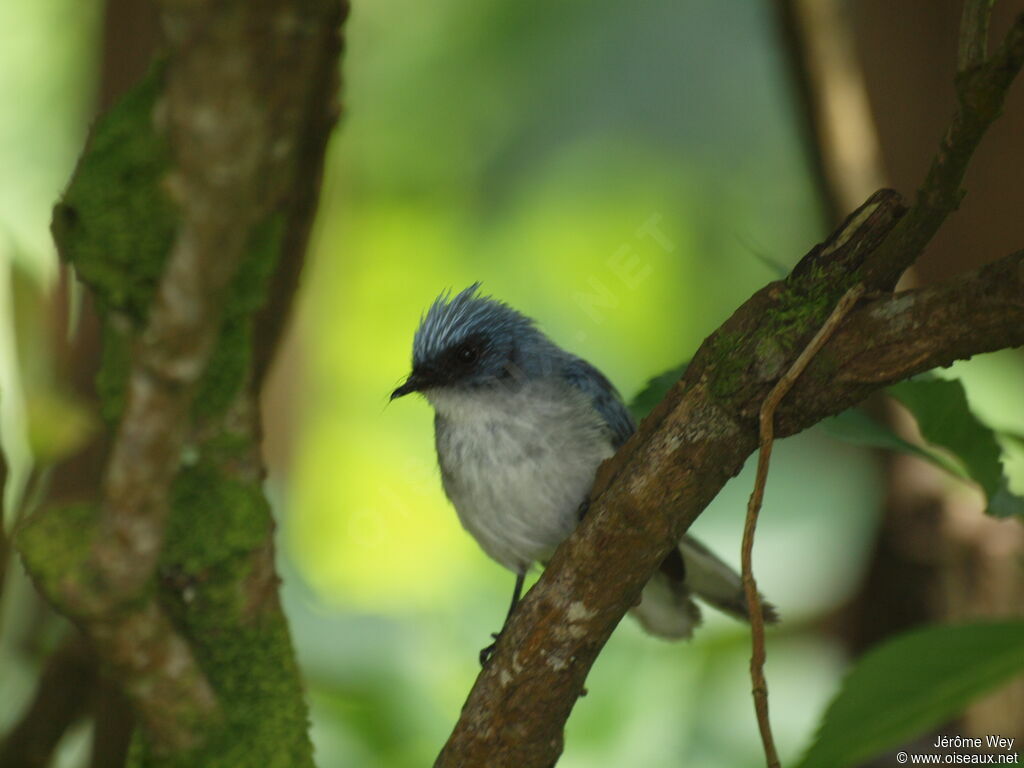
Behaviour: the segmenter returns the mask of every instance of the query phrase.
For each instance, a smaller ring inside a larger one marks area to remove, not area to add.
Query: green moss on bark
[[[177,230],[177,212],[165,190],[165,178],[171,163],[170,147],[154,125],[163,86],[163,66],[155,66],[147,77],[96,123],[68,189],[54,211],[52,230],[62,258],[73,265],[79,278],[92,289],[104,321],[102,364],[96,380],[102,416],[107,423],[116,423],[122,410],[134,334],[142,328]],[[280,249],[285,217],[274,213],[255,227],[249,241],[248,253],[225,302],[221,333],[195,398],[194,413],[207,419],[226,410],[247,379],[252,355],[252,316],[264,302]]]
[[[182,470],[174,482],[172,514],[168,522],[167,539],[161,563],[162,567],[179,571],[187,577],[201,575],[218,564],[256,550],[272,531],[271,520],[259,488],[237,482],[203,461],[200,465]]]
[[[727,330],[720,330],[712,337],[708,350],[711,375],[710,390],[720,401],[734,397],[744,385],[750,385],[749,371],[753,369],[763,381],[776,379],[784,373],[784,369],[824,323],[850,281],[856,282],[857,274],[851,274],[841,286],[837,287],[823,277],[822,267],[816,266],[810,272],[794,275],[769,287],[766,292],[758,325],[751,327],[735,326]]]
[[[57,602],[63,601],[68,590],[79,591],[93,577],[87,566],[98,518],[98,510],[95,504],[79,503],[49,508],[28,518],[18,530],[15,541],[26,567],[35,578],[38,587],[48,598]]]
[[[117,423],[123,410],[128,374],[130,369],[133,335],[128,327],[109,317],[103,323],[101,333],[101,353],[100,368],[96,376],[96,389],[100,405],[100,414],[105,423],[111,427]]]
[[[766,332],[772,335],[786,348],[792,349],[801,336],[806,334],[807,329],[823,323],[828,314],[833,303],[828,295],[822,292],[814,293],[808,292],[805,285],[783,283],[786,287],[781,293],[775,306],[766,314],[764,327]]]
[[[155,66],[145,78],[95,124],[68,189],[54,211],[52,229],[61,258],[73,265],[79,278],[92,289],[102,311],[117,310],[139,325],[143,323],[173,239],[177,222],[175,209],[162,184],[171,162],[169,143],[154,129],[154,120],[163,86],[163,66]]]
[[[159,566],[158,599],[193,650],[218,699],[225,719],[198,750],[185,755],[156,754],[141,731],[136,734],[129,765],[149,768],[258,766],[265,768],[312,766],[306,709],[287,624],[279,604],[272,558],[273,521],[251,458],[259,451],[247,427],[232,423],[240,398],[249,398],[253,315],[262,305],[281,249],[284,216],[274,213],[253,229],[246,257],[224,303],[221,332],[198,386],[191,413],[194,431],[203,441],[186,449],[189,460],[174,480],[166,538]],[[103,351],[97,385],[103,419],[113,428],[121,415],[134,344],[143,327],[178,227],[177,212],[163,188],[171,158],[169,147],[155,126],[164,81],[159,67],[96,124],[68,190],[54,212],[53,231],[61,255],[93,291],[101,315]],[[89,577],[76,566],[85,563],[97,510],[93,505],[48,510],[26,526],[19,537],[27,562],[51,591],[72,587],[75,579]]]
[[[248,379],[252,360],[252,331],[254,314],[265,302],[269,282],[273,274],[281,246],[284,227],[283,215],[272,215],[255,227],[249,242],[248,253],[231,288],[225,305],[221,331],[207,368],[201,380],[193,406],[195,417],[210,418],[225,411]]]
[[[744,354],[746,335],[738,332],[722,332],[716,334],[713,340],[711,351],[713,363],[714,376],[711,381],[711,390],[717,398],[726,398],[735,393],[743,380],[743,376],[750,362],[748,356]]]
[[[219,439],[201,449],[198,464],[183,470],[175,481],[173,508],[166,547],[161,562],[161,598],[167,612],[192,645],[225,713],[225,723],[198,752],[171,757],[154,754],[144,740],[137,738],[129,765],[150,768],[226,768],[246,765],[282,768],[311,765],[307,717],[287,624],[276,598],[276,578],[265,584],[268,536],[273,532],[270,510],[257,484],[239,483],[231,469],[242,443]]]
[[[291,658],[291,639],[283,614],[278,610],[266,612],[240,626],[232,610],[239,602],[231,588],[212,589],[198,590],[186,612],[189,618],[178,617],[186,633],[202,630],[192,644],[214,686],[227,721],[200,750],[175,756],[157,755],[143,738],[134,739],[128,764],[133,768],[236,768],[240,766],[258,766],[262,768],[312,768],[311,745],[305,735],[308,725],[295,665]],[[213,578],[226,584],[245,580],[245,572],[226,569],[212,574]],[[195,621],[198,616],[206,617],[202,622]]]

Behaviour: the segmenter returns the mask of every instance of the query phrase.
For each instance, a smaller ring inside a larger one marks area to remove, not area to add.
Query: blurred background
[[[430,763],[452,727],[478,670],[477,653],[503,620],[513,577],[479,552],[443,498],[433,452],[432,413],[422,400],[386,401],[408,369],[412,335],[421,313],[439,292],[481,280],[484,290],[534,317],[551,337],[603,369],[628,400],[653,376],[677,365],[749,295],[795,262],[875,186],[892,185],[909,197],[923,174],[951,110],[959,3],[945,0],[830,2],[513,2],[509,0],[380,0],[355,4],[346,31],[344,117],[331,146],[320,209],[296,315],[265,392],[267,485],[277,513],[284,596],[307,684],[320,766],[419,766]],[[769,636],[767,672],[777,741],[784,762],[800,755],[851,656],[914,623],[1022,612],[1020,525],[983,518],[981,495],[917,463],[849,446],[816,428],[777,446],[754,559],[758,580],[785,620]],[[61,329],[78,295],[60,276],[48,230],[50,210],[70,175],[91,120],[144,70],[158,38],[151,11],[127,0],[6,0],[0,11],[0,415],[7,465],[6,506],[45,483],[45,466],[86,441],[94,420],[77,396]],[[706,626],[690,644],[667,645],[624,621],[600,657],[570,721],[562,766],[755,766],[763,763],[749,692],[746,627],[708,611]],[[1024,94],[1019,84],[972,166],[963,210],[938,238],[913,280],[943,279],[1024,246],[1019,169],[1024,158]],[[39,605],[15,562],[6,569],[0,645],[0,731],[17,719],[60,624]],[[975,409],[992,425],[1024,434],[1024,357],[1009,351],[955,366]],[[735,564],[752,471],[743,472],[693,527],[701,538]],[[1024,720],[1024,695],[1018,688],[964,716],[1010,737]],[[59,765],[77,766],[90,737],[83,727],[66,739]],[[837,121],[822,104],[834,86],[853,94]],[[1024,492],[1024,452],[1017,446],[1007,467],[1013,489]],[[814,49],[815,35],[828,35],[839,62]],[[1022,4],[1000,3],[995,34]],[[880,400],[873,407],[899,425],[900,413]],[[807,9],[813,4],[841,12],[823,19]],[[852,143],[835,126],[863,127]],[[855,165],[837,177],[835,156]]]

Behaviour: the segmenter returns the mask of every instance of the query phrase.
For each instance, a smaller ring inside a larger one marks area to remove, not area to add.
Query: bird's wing
[[[566,380],[589,397],[594,407],[600,414],[611,432],[613,447],[617,450],[636,429],[635,422],[616,389],[600,371],[588,362],[579,358],[573,358],[565,368],[564,375]]]

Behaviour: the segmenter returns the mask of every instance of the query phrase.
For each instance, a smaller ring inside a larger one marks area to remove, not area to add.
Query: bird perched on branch
[[[517,575],[506,624],[521,597],[524,576],[534,563],[545,563],[582,518],[598,466],[618,449],[635,430],[634,420],[609,380],[591,364],[559,347],[537,328],[535,322],[506,304],[478,294],[479,282],[453,296],[441,294],[422,318],[414,337],[412,371],[390,400],[415,392],[423,394],[435,410],[435,441],[443,486],[463,525],[488,555]],[[633,614],[650,634],[667,638],[688,638],[702,618],[693,596],[737,618],[747,618],[747,607],[739,575],[690,535],[684,536],[645,588]],[[777,620],[773,607],[763,603],[766,621]],[[493,644],[481,651],[481,663],[487,663]]]

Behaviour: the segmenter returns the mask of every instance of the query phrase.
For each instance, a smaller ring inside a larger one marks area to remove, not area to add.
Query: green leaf
[[[902,635],[867,653],[853,668],[836,697],[827,709],[817,735],[798,768],[840,768],[856,765],[917,737],[962,711],[971,700],[1024,671],[1024,620],[927,628]]]
[[[988,514],[998,517],[1024,516],[1024,500],[1010,491],[1001,460],[1001,449],[993,431],[978,420],[970,410],[962,384],[958,381],[937,379],[933,377],[919,377],[888,387],[888,393],[897,399],[914,415],[922,435],[929,443],[949,450],[962,462],[968,476],[981,487],[988,500]]]
[[[928,444],[923,446],[907,441],[860,409],[850,409],[822,422],[822,427],[830,436],[851,444],[896,451],[922,458],[959,479],[972,481],[981,487],[988,500],[988,514],[998,517],[1024,516],[1024,499],[1010,491],[1002,466],[1001,449],[994,432],[978,420],[970,410],[962,385],[959,381],[938,379],[933,376],[926,375],[888,387],[888,393],[902,403],[916,419],[921,433]],[[648,414],[686,370],[686,362],[651,379],[628,406],[638,421]],[[1020,436],[1001,433],[1011,440]]]
[[[680,379],[687,367],[687,362],[654,377],[650,379],[643,389],[635,396],[628,406],[634,417],[638,421],[646,416],[664,397],[673,384]]]
[[[943,470],[963,479],[967,475],[958,465],[942,453],[931,450],[926,446],[920,446],[903,439],[888,427],[876,420],[859,408],[852,408],[820,422],[822,428],[830,437],[855,445],[889,450],[919,457]]]

